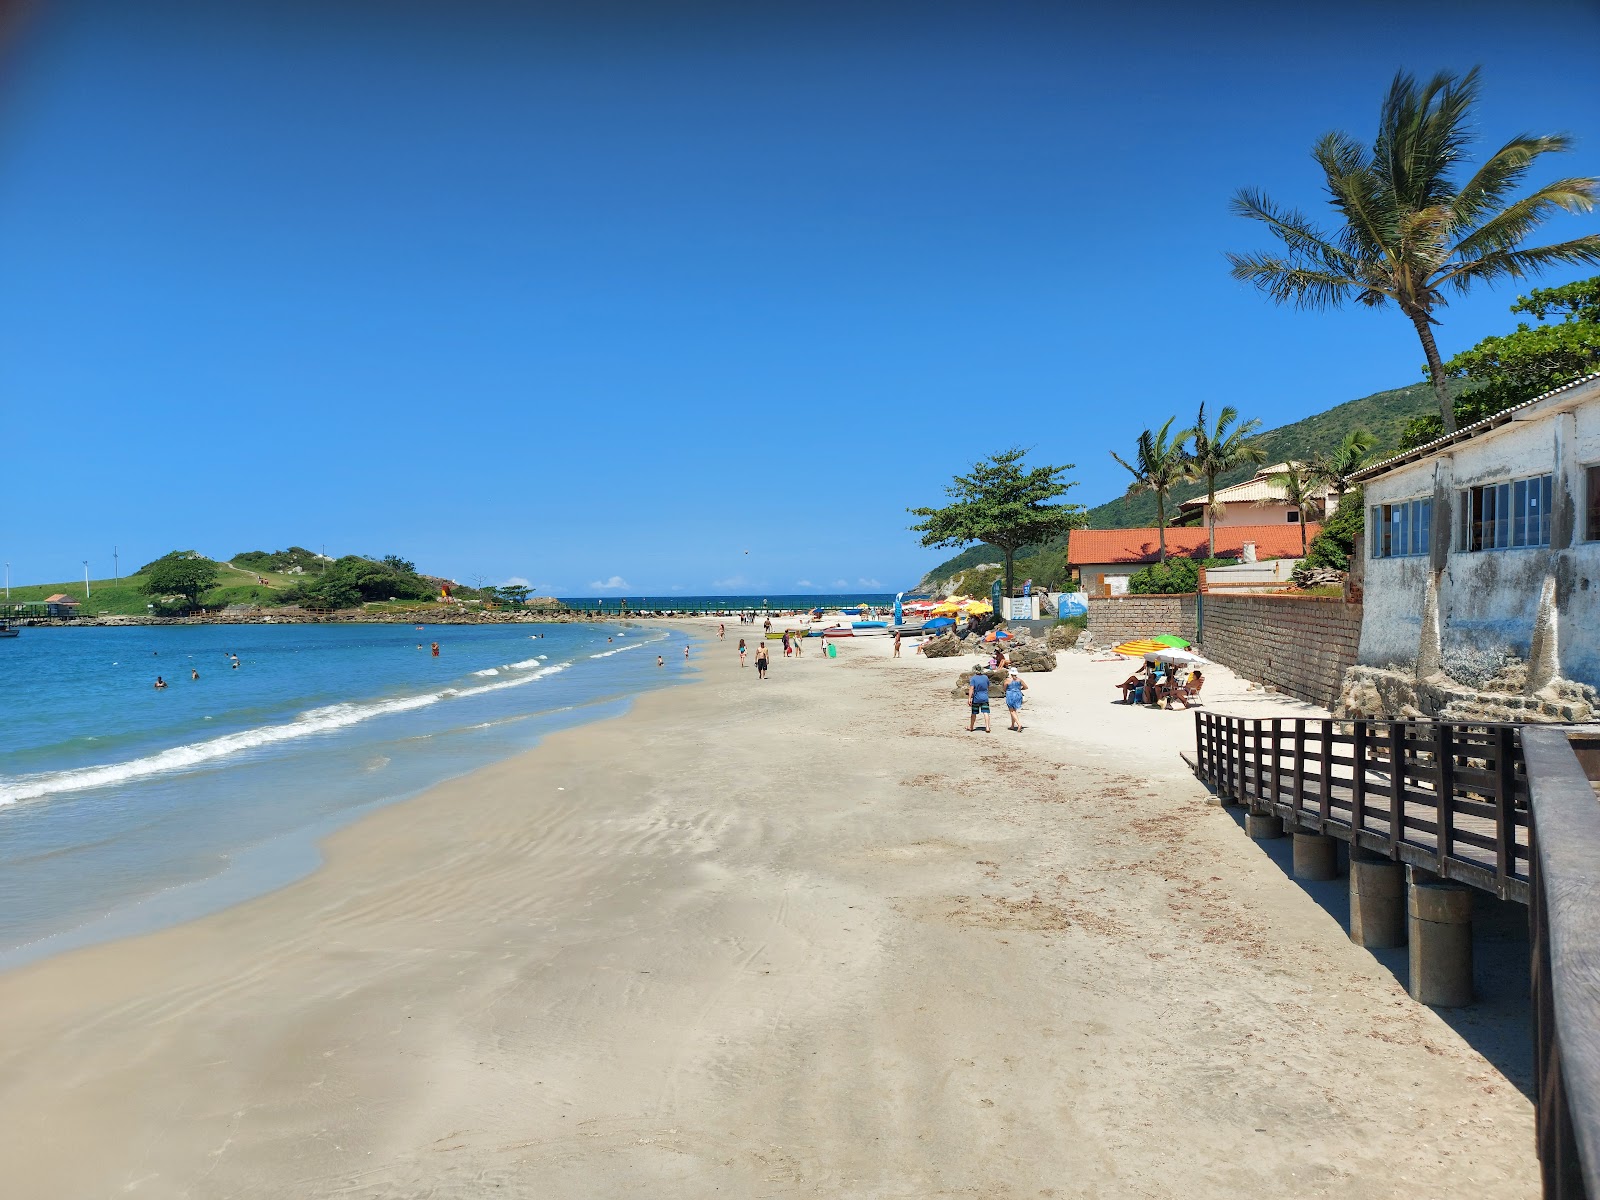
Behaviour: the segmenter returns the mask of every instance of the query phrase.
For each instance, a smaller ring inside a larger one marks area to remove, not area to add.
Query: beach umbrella
[[[970,614],[986,614],[993,611],[992,605],[984,601],[972,601],[967,606],[967,612]]]
[[[956,603],[946,602],[935,606],[931,611],[942,616],[952,616],[961,611]]]
[[[1164,649],[1145,653],[1145,661],[1187,665],[1208,663],[1202,656],[1187,650],[1176,649]]]
[[[1190,647],[1191,643],[1184,639],[1175,635],[1161,635],[1153,639],[1154,641],[1176,649],[1186,649]]]
[[[953,626],[955,623],[953,619],[946,617],[937,617],[926,622],[924,626],[925,629],[938,629]]]
[[[1114,653],[1133,656],[1142,656],[1152,652],[1158,652],[1171,649],[1165,645],[1152,639],[1130,640],[1114,647]]]

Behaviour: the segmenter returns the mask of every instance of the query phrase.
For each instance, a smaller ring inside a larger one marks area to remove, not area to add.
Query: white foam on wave
[[[59,793],[109,786],[179,771],[254,749],[336,730],[384,715],[417,710],[451,698],[472,696],[523,685],[560,672],[572,664],[566,662],[547,666],[512,679],[464,688],[446,688],[439,691],[381,701],[342,703],[308,710],[289,723],[246,730],[176,747],[131,761],[0,779],[0,807]]]
[[[473,672],[474,675],[482,677],[487,676],[495,676],[499,674],[499,668],[490,668]]]

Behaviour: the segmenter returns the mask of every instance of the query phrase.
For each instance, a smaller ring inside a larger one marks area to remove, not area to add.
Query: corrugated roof
[[[1285,487],[1271,482],[1271,475],[1287,471],[1287,465],[1281,465],[1273,469],[1260,473],[1255,477],[1242,483],[1219,489],[1216,494],[1216,500],[1220,503],[1243,503],[1287,500]],[[1205,507],[1207,500],[1205,496],[1201,495],[1182,502],[1180,507],[1184,509]]]
[[[78,600],[66,594],[56,594],[46,598],[46,603],[63,604],[79,604]]]
[[[1068,563],[1073,566],[1101,563],[1140,563],[1157,561],[1160,547],[1158,529],[1150,528],[1098,530],[1077,528],[1069,534]],[[1237,557],[1246,541],[1255,542],[1259,558],[1298,556],[1301,552],[1301,525],[1286,522],[1281,524],[1253,526],[1223,526],[1216,529],[1216,548],[1218,557]],[[1210,544],[1207,528],[1169,528],[1165,531],[1168,555],[1190,557],[1207,550]],[[1322,527],[1317,521],[1305,524],[1307,539],[1315,537]]]
[[[1514,420],[1528,409],[1587,384],[1600,383],[1600,373],[1594,373],[1573,381],[1459,429],[1454,433],[1381,461],[1358,472],[1350,478],[1355,482],[1363,482],[1391,470],[1426,457],[1448,446],[1471,438]]]

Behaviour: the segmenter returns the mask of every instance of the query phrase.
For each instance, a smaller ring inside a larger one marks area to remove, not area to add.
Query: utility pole
[[[9,599],[9,562],[5,562],[5,596],[8,601]]]
[[[90,584],[89,577],[88,560],[83,560],[85,576],[85,584],[86,600],[90,599]]]
[[[114,545],[113,557],[114,559],[114,573],[116,584],[120,586],[120,573],[118,547]]]

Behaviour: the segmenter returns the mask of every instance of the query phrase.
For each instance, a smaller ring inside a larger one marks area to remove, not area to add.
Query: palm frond
[[[1515,248],[1545,220],[1558,212],[1585,212],[1591,210],[1600,195],[1600,178],[1575,177],[1555,181],[1516,201],[1485,221],[1473,232],[1458,242],[1454,249],[1454,257],[1472,259],[1495,251]]]
[[[1448,284],[1458,292],[1466,292],[1472,283],[1490,281],[1503,278],[1518,279],[1537,274],[1549,266],[1600,265],[1600,234],[1592,234],[1547,246],[1519,250],[1511,249],[1490,251],[1468,262],[1457,265],[1438,277],[1436,285]]]
[[[1508,141],[1485,161],[1457,193],[1453,205],[1455,219],[1461,228],[1474,228],[1489,214],[1503,207],[1510,194],[1521,181],[1535,160],[1543,154],[1565,152],[1572,148],[1573,140],[1566,134],[1538,136],[1521,133]]]
[[[1443,202],[1455,193],[1449,177],[1471,141],[1469,117],[1478,93],[1478,71],[1476,67],[1460,77],[1449,71],[1436,73],[1426,84],[1419,87],[1415,77],[1403,71],[1396,74],[1382,109],[1372,158],[1396,207],[1415,210]]]
[[[1296,308],[1313,309],[1337,307],[1350,297],[1353,290],[1364,283],[1346,274],[1298,265],[1288,260],[1265,254],[1244,254],[1228,253],[1232,276],[1237,280],[1251,284],[1267,294],[1277,303],[1292,303]]]
[[[1379,178],[1373,170],[1366,148],[1348,135],[1332,132],[1323,136],[1313,149],[1313,158],[1323,170],[1333,206],[1345,216],[1345,224],[1340,236],[1341,252],[1346,259],[1360,261],[1386,257],[1394,239],[1392,214],[1385,210],[1378,193]]]

